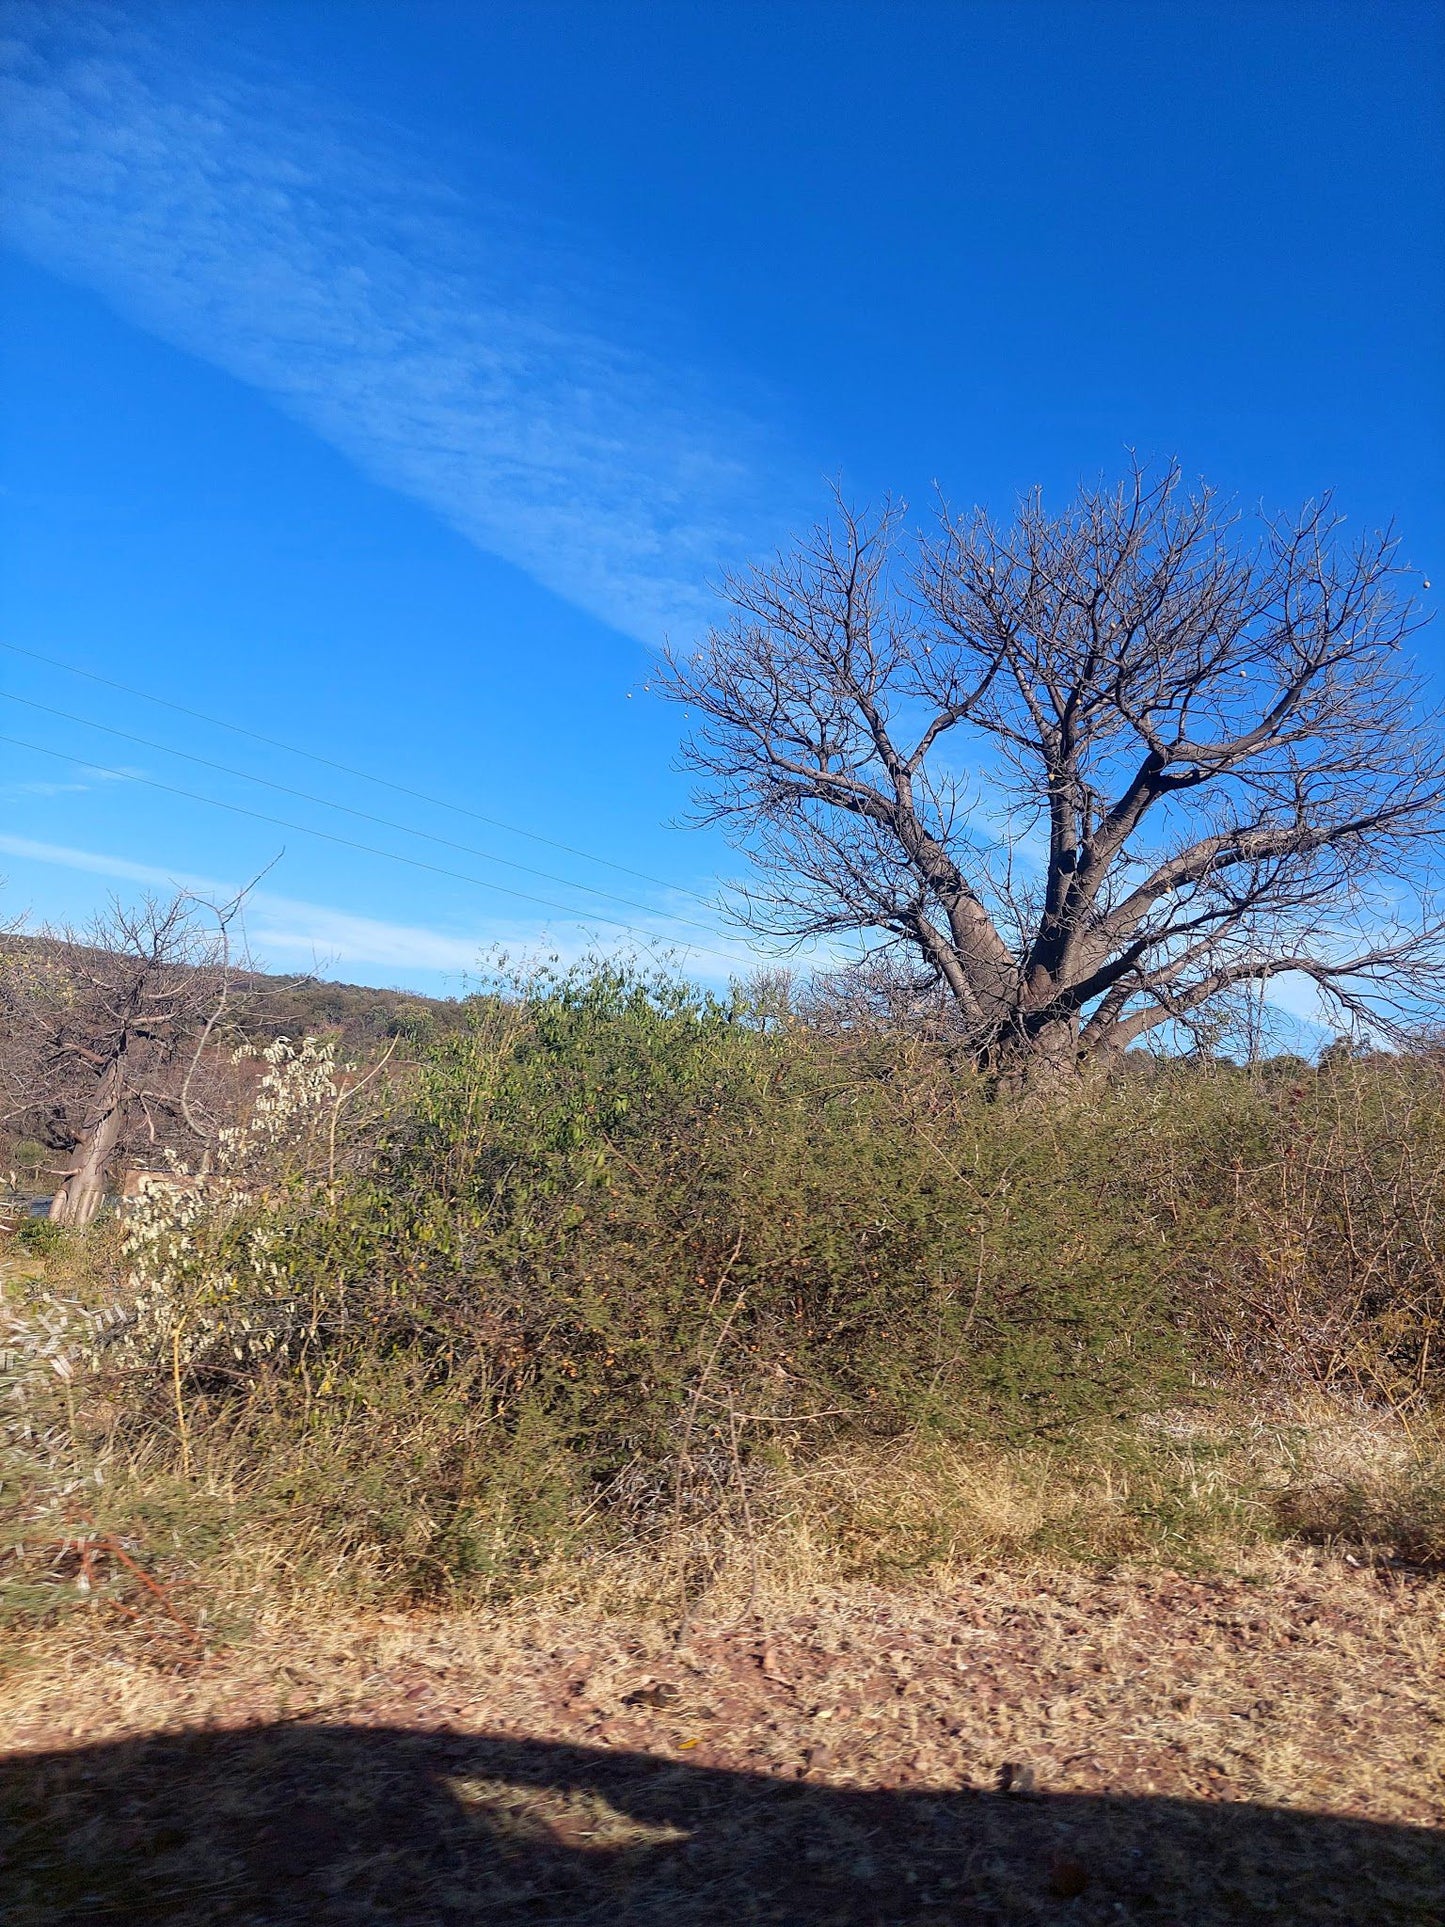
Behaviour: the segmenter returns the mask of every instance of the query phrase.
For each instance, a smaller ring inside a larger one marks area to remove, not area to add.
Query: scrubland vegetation
[[[1225,1570],[1270,1541],[1334,1543],[1358,1558],[1430,1567],[1445,1553],[1445,1458],[1441,1451],[1445,1065],[1435,1051],[1257,1063],[1130,1058],[1121,1072],[1039,1099],[998,1098],[939,1032],[903,1031],[771,983],[720,1001],[668,980],[597,968],[472,999],[446,1026],[416,1022],[357,1069],[337,1065],[333,1041],[278,1042],[251,1059],[246,1106],[204,1163],[84,1231],[22,1226],[5,1251],[4,1571],[11,1631],[86,1605],[146,1603],[136,1571],[182,1588],[187,1619],[224,1641],[271,1604],[451,1607],[540,1596],[684,1619],[712,1602],[832,1579],[922,1580],[978,1560]],[[134,1563],[85,1551],[104,1538]]]
[[[1392,533],[1348,537],[1329,501],[1249,523],[1173,463],[1084,490],[1057,515],[1031,495],[1006,529],[979,510],[912,539],[898,510],[862,519],[845,508],[774,562],[727,581],[722,622],[660,681],[689,707],[699,808],[750,856],[755,882],[732,893],[733,920],[787,940],[856,936],[873,963],[830,985],[764,979],[724,999],[609,964],[509,983],[450,1007],[289,991],[289,1038],[235,949],[244,901],[151,903],[74,932],[0,945],[0,1087],[59,1181],[49,1224],[19,1226],[5,1266],[8,1592],[22,1618],[184,1576],[199,1612],[238,1626],[265,1600],[456,1606],[546,1594],[655,1612],[684,1625],[708,1598],[824,1579],[917,1579],[977,1558],[1207,1566],[1273,1541],[1342,1543],[1367,1558],[1433,1566],[1444,1548],[1445,1055],[1418,1040],[1439,1010],[1444,921],[1433,854],[1445,819],[1445,742],[1400,651],[1423,619]],[[1306,980],[1343,1029],[1396,1047],[1260,1060],[1257,996],[1275,975]],[[169,1160],[160,1183],[97,1218],[120,1169]],[[1247,1066],[1218,1054],[1226,1026],[1246,1010]],[[968,767],[992,793],[980,816],[957,773]]]

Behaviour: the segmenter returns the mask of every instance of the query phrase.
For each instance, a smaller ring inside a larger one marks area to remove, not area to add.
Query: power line
[[[194,720],[213,726],[436,807],[445,809],[529,840],[709,904],[709,900],[700,892],[624,865],[456,803],[429,794],[209,714],[11,642],[0,640],[0,648],[113,690],[139,698]]]
[[[329,809],[464,853],[565,887],[583,890],[606,900],[697,929],[710,929],[690,918],[602,890],[594,886],[548,872],[373,813],[178,749],[113,726],[9,692],[0,691],[1,699],[95,730],[125,741]]]
[[[635,937],[656,941],[662,933],[645,930],[599,912],[589,913],[506,886],[325,831],[138,775],[97,764],[28,740],[0,734],[0,741],[115,779],[135,782],[158,791],[229,812],[439,876],[460,881],[562,913],[570,922],[604,922]],[[686,939],[680,940],[684,947],[735,966],[742,960]]]

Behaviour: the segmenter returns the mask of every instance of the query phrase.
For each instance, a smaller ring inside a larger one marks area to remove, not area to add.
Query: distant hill
[[[290,977],[254,972],[243,975],[239,985],[237,1024],[253,1041],[306,1034],[339,1033],[343,1053],[364,1053],[395,1036],[432,1033],[456,1027],[464,1021],[466,1000],[432,998],[411,992],[327,981],[312,977]]]
[[[26,978],[36,964],[83,976],[85,959],[98,964],[109,952],[47,936],[8,933],[0,938],[0,965],[15,973],[0,984],[0,1095],[0,1190],[50,1194],[57,1170],[65,1165],[84,1102],[64,1074],[48,1070],[25,1044]],[[424,997],[414,993],[254,971],[235,971],[224,1021],[211,1038],[211,1053],[221,1061],[242,1041],[261,1047],[282,1036],[328,1035],[334,1038],[340,1062],[374,1062],[391,1039],[431,1037],[464,1023],[467,1001]],[[188,1147],[164,1109],[150,1117],[150,1160],[173,1141],[183,1153]]]
[[[364,1050],[398,1035],[425,1033],[453,1027],[463,1022],[466,1000],[433,998],[412,992],[327,981],[313,976],[238,970],[233,977],[232,1024],[253,1042],[325,1032],[339,1032],[343,1051]],[[0,952],[57,959],[85,954],[87,947],[49,936],[8,933],[0,939]]]

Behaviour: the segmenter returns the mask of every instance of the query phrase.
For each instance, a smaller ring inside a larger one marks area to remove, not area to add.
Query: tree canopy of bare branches
[[[733,907],[747,927],[785,941],[850,938],[908,953],[921,980],[944,989],[981,1065],[1008,1075],[1064,1075],[1088,1061],[1108,1061],[1162,1025],[1172,1035],[1244,988],[1293,971],[1310,979],[1334,1020],[1387,1034],[1408,1028],[1440,1003],[1442,950],[1430,879],[1445,815],[1445,754],[1403,646],[1419,620],[1391,532],[1348,540],[1328,499],[1289,519],[1245,519],[1206,488],[1186,489],[1177,468],[1132,467],[1122,483],[1086,489],[1059,515],[1029,496],[1010,527],[942,509],[933,533],[909,545],[899,508],[867,519],[844,508],[790,553],[724,584],[731,612],[692,655],[669,654],[664,686],[693,719],[685,760],[698,775],[702,820],[720,823],[757,867]]]
[[[21,941],[12,937],[0,958],[0,1001],[3,1005],[5,1047],[0,1060],[11,1116],[35,1116],[57,1157],[53,1220],[85,1225],[97,1214],[116,1163],[127,1153],[179,1139],[193,1146],[210,1144],[218,1126],[214,1067],[206,1057],[232,993],[229,923],[239,903],[217,908],[181,895],[164,904],[150,900],[131,910],[118,904],[81,934],[71,930]]]

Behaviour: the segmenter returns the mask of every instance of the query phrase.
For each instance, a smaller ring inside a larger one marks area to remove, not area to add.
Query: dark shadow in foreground
[[[629,1927],[695,1922],[884,1924],[999,1922],[1147,1923],[1200,1927],[1259,1921],[1377,1927],[1445,1921],[1445,1834],[1237,1804],[1199,1804],[1157,1798],[855,1791],[565,1745],[402,1731],[291,1725],[129,1742],[11,1760],[0,1766],[0,1918],[17,1927],[93,1921],[128,1927],[162,1923],[413,1923],[447,1927],[497,1921]]]

